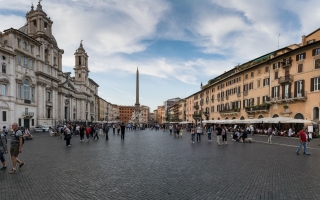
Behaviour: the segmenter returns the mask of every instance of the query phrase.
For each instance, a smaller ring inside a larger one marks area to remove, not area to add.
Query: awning
[[[308,124],[312,124],[312,123],[316,124],[317,123],[310,120],[297,119],[293,119],[285,122],[286,123],[303,123],[304,125],[304,123]]]

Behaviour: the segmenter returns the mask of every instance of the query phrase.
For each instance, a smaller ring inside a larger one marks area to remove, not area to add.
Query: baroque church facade
[[[62,57],[64,50],[59,48],[56,40],[52,33],[52,26],[53,22],[42,9],[40,1],[35,9],[32,5],[31,10],[26,15],[26,24],[19,29],[10,28],[0,33],[0,64],[2,68],[0,75],[0,130],[4,126],[11,128],[12,123],[17,122],[19,126],[31,128],[40,125],[48,127],[57,125],[69,121],[93,121],[97,119],[98,109],[98,89],[99,85],[89,78],[88,57],[81,40],[79,47],[74,54],[75,58],[74,77],[71,77],[71,72],[62,72]]]

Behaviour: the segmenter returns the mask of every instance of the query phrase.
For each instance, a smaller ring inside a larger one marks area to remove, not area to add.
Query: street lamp
[[[201,99],[200,102],[200,107],[201,105],[200,112],[200,125],[202,128],[202,109],[203,103],[203,99]]]

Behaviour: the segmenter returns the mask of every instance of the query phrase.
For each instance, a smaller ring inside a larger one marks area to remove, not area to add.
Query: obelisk
[[[140,111],[139,95],[139,73],[138,68],[137,66],[136,77],[136,97],[135,110],[138,114]]]

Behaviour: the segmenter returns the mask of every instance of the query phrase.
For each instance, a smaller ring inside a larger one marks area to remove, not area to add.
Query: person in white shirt
[[[290,128],[289,127],[288,136],[289,137],[291,137],[292,133],[292,129]]]
[[[201,126],[199,125],[201,124],[199,124],[196,129],[197,133],[197,141],[201,141],[201,137],[202,131],[203,130]]]

